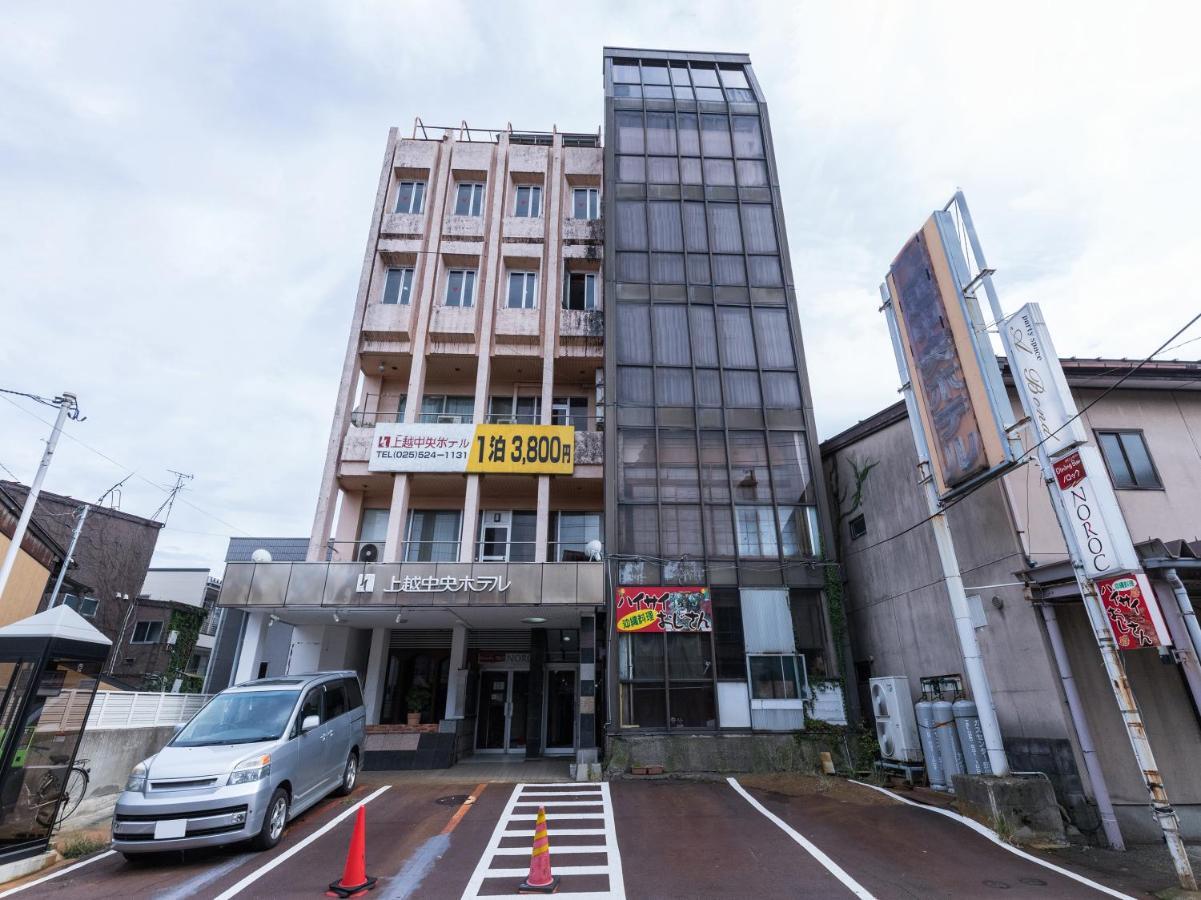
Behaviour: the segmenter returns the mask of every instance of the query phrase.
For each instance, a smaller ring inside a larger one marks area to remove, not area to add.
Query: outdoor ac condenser
[[[876,731],[882,757],[886,760],[898,762],[919,762],[923,760],[916,720],[907,678],[903,676],[881,676],[871,678],[869,682],[870,696],[876,724]]]

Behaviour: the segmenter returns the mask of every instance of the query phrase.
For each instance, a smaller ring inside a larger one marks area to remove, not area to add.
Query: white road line
[[[109,850],[74,864],[22,885],[12,888],[0,893],[0,898],[7,897],[29,888],[33,887],[67,874],[80,868],[114,855],[117,851]]]
[[[334,818],[319,829],[284,852],[273,858],[264,865],[246,876],[224,892],[217,896],[214,900],[228,900],[299,852],[355,813],[361,808],[389,789],[391,785],[384,785]]]
[[[608,877],[609,891],[565,892],[557,896],[577,900],[625,900],[624,883],[608,783],[588,783],[589,793],[597,793],[597,800],[588,802],[544,802],[534,798],[545,794],[544,785],[516,784],[501,814],[491,837],[462,895],[463,900],[476,900],[486,879],[507,878],[518,879],[528,875],[528,868],[505,868],[511,857],[529,856],[529,848],[502,848],[499,843],[506,838],[531,837],[530,823],[536,821],[536,814],[515,813],[517,806],[544,806],[551,811],[549,829],[553,857],[556,851],[566,856],[584,853],[605,855],[606,865],[552,865],[555,874],[565,876],[604,875]],[[555,842],[559,836],[604,835],[604,844],[577,845]],[[595,821],[600,828],[556,828],[560,821],[581,819]],[[558,808],[582,806],[596,807],[590,812],[553,812]],[[550,796],[583,792],[552,792]]]
[[[903,803],[912,806],[948,817],[966,826],[1006,850],[1020,857],[1085,885],[1107,895],[1124,900],[1136,900],[1132,897],[1072,871],[1039,858],[1003,841],[994,831],[971,819],[949,810],[914,802],[882,787],[848,779],[852,783],[875,790]]]
[[[734,778],[726,778],[731,787],[758,811],[775,824],[804,849],[860,900],[875,900],[875,897],[815,845],[777,816],[768,810],[753,797]]]

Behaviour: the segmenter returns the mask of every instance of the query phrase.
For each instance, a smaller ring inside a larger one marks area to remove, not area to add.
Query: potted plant
[[[431,693],[428,687],[423,684],[415,683],[409,689],[406,695],[407,715],[407,725],[412,726],[419,725],[423,712],[430,702]]]

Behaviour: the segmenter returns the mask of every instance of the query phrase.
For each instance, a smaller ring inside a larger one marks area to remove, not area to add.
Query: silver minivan
[[[127,856],[216,845],[248,840],[259,850],[277,845],[287,821],[332,792],[350,794],[357,780],[365,738],[365,712],[359,680],[352,670],[265,679],[238,685],[216,695],[155,755],[136,765],[117,803],[112,826],[113,847]]]

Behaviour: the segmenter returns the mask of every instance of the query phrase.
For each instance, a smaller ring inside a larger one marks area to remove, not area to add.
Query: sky
[[[963,3],[473,2],[9,2],[0,6],[0,388],[44,395],[75,391],[87,421],[69,423],[44,487],[92,501],[124,477],[119,508],[148,517],[160,507],[176,470],[192,474],[160,536],[155,566],[211,566],[219,576],[229,535],[308,535],[388,128],[408,134],[418,115],[426,124],[592,132],[603,122],[601,51],[603,45],[749,53],[768,100],[819,435],[826,438],[896,400],[897,378],[876,289],[900,245],[958,188],[966,192],[1005,310],[1040,301],[1061,355],[1143,358],[1201,309],[1192,281],[1200,250],[1201,73],[1194,47],[1201,11],[1187,4],[1009,3],[975,8]],[[32,479],[54,410],[0,393],[0,477]],[[1163,357],[1201,358],[1201,339]]]

